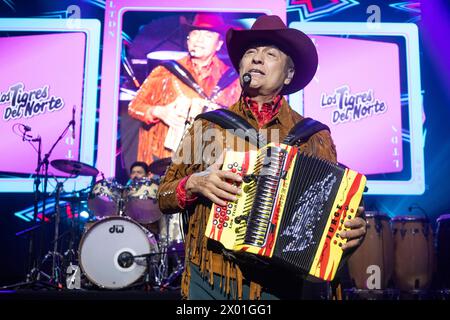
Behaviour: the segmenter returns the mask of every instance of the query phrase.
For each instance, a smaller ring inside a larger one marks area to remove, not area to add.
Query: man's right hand
[[[234,186],[229,182],[235,182],[238,186],[242,181],[242,177],[238,174],[227,171],[219,170],[223,162],[223,153],[216,162],[204,171],[192,174],[187,181],[185,187],[188,196],[195,194],[199,194],[209,199],[214,203],[221,206],[227,205],[224,200],[235,201],[238,197],[235,195],[241,194],[241,188]]]
[[[164,106],[157,106],[153,107],[152,113],[152,117],[158,118],[162,120],[166,124],[170,127],[184,127],[187,115],[187,111],[188,111],[192,100],[184,96],[180,96],[174,101]]]

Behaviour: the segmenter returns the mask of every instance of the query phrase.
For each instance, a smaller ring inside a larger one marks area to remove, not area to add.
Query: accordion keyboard
[[[255,173],[258,177],[257,187],[255,187],[255,194],[251,196],[253,202],[248,220],[247,231],[244,242],[246,244],[259,246],[263,246],[267,239],[267,234],[269,230],[273,208],[277,194],[279,180],[281,175],[286,153],[280,147],[268,147],[266,151],[261,153],[258,158]],[[249,203],[252,202],[248,198]]]

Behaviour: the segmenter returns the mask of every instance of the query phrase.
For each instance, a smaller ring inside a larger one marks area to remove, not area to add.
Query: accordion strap
[[[316,120],[309,118],[304,118],[293,127],[283,141],[284,144],[291,145],[299,144],[307,141],[311,136],[320,131],[325,130],[331,131],[328,126]]]
[[[263,136],[254,128],[243,118],[235,113],[226,109],[218,109],[216,110],[200,114],[195,119],[203,119],[214,123],[227,130],[233,130],[235,135],[245,140],[247,140],[252,144],[258,146],[262,146],[267,144],[265,136]]]
[[[197,83],[189,71],[181,64],[174,60],[165,60],[159,63],[168,70],[185,84],[193,90],[200,96],[205,99],[210,99],[203,90]]]
[[[168,70],[185,84],[193,90],[200,96],[204,99],[214,101],[218,94],[223,90],[233,83],[238,77],[238,76],[234,68],[230,68],[223,74],[214,88],[211,97],[207,95],[202,88],[196,81],[190,72],[182,65],[178,61],[172,60],[164,60],[159,64]]]
[[[195,119],[203,119],[214,123],[227,130],[234,130],[234,134],[245,140],[246,139],[252,144],[258,146],[262,146],[267,143],[265,138],[243,118],[235,113],[226,109],[218,109],[216,110],[200,114]],[[308,118],[304,118],[293,127],[283,141],[284,144],[293,145],[302,143],[308,140],[311,136],[320,131],[325,130],[330,131],[329,127],[318,121]]]

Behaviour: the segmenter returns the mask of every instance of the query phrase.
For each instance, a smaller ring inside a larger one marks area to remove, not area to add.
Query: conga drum
[[[436,240],[437,258],[437,270],[439,286],[444,289],[450,289],[450,214],[445,214],[438,217],[437,222]]]
[[[397,288],[402,291],[423,290],[428,289],[431,284],[433,272],[433,258],[434,254],[433,245],[433,234],[429,221],[425,218],[413,216],[398,216],[392,219],[392,226],[394,238],[394,282]]]
[[[394,260],[393,253],[393,243],[392,232],[390,222],[390,218],[387,214],[379,212],[371,212],[366,212],[367,232],[363,242],[350,258],[348,262],[349,273],[353,283],[357,289],[367,289],[371,290],[382,289],[386,289],[392,277]]]

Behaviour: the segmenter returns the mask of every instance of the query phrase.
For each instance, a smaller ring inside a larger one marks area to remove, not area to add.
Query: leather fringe
[[[260,300],[261,298],[261,293],[262,289],[260,285],[254,282],[250,282],[250,287],[249,300]]]

